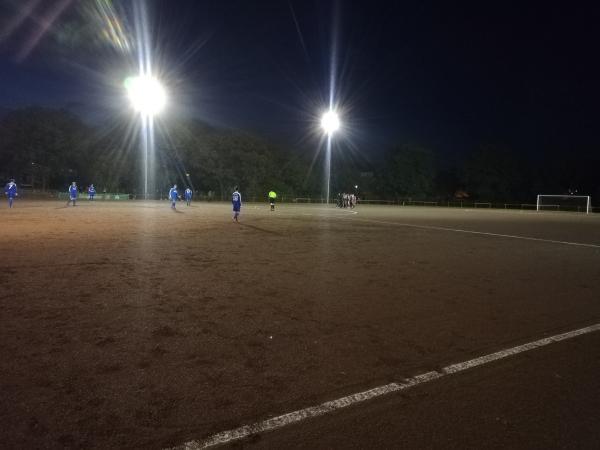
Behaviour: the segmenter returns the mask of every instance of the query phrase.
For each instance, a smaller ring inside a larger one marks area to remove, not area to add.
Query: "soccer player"
[[[275,191],[271,190],[268,194],[270,205],[270,210],[273,211],[275,210],[275,201],[277,197],[277,195]]]
[[[77,186],[75,181],[73,181],[69,188],[68,192],[69,194],[69,199],[67,203],[67,207],[69,206],[70,202],[72,202],[74,207],[75,205],[76,207],[76,202],[78,195],[78,191]]]
[[[91,201],[93,201],[96,193],[96,191],[93,184],[91,184],[88,189],[88,199]]]
[[[171,202],[171,207],[174,211],[176,208],[176,204],[178,197],[177,185],[175,183],[172,188],[169,191],[169,192],[168,196]]]
[[[186,188],[184,195],[185,195],[186,205],[189,206],[190,206],[191,201],[192,197],[192,191],[190,188]]]
[[[237,222],[238,222],[238,217],[240,213],[242,201],[241,200],[241,195],[238,191],[238,187],[236,186],[232,195],[233,216],[233,220]]]
[[[17,190],[17,186],[13,178],[6,184],[5,189],[5,194],[7,195],[8,199],[9,208],[12,208],[14,198],[18,195]]]

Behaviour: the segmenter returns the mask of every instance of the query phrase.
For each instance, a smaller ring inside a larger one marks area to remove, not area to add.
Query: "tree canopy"
[[[401,143],[380,153],[383,157],[369,162],[346,160],[335,156],[332,163],[331,194],[356,190],[364,198],[395,199],[451,199],[457,191],[466,192],[471,198],[486,201],[531,200],[536,193],[562,194],[574,190],[600,197],[600,177],[596,174],[600,157],[586,149],[581,158],[576,151],[553,150],[533,161],[507,146],[485,143],[448,161],[447,153],[442,159],[440,151],[417,143]],[[141,153],[139,124],[124,117],[115,117],[106,123],[90,125],[68,111],[40,108],[13,110],[0,119],[0,174],[4,179],[15,178],[19,184],[43,190],[65,189],[72,180],[83,186],[93,183],[100,190],[141,193],[143,158]],[[262,198],[272,189],[289,197],[320,197],[323,192],[323,157],[274,143],[261,136],[234,130],[218,128],[197,120],[172,120],[156,127],[154,164],[150,169],[154,175],[149,193],[157,198],[173,183],[192,188],[199,193],[212,193],[215,199],[226,199],[235,185],[239,186],[248,198]]]

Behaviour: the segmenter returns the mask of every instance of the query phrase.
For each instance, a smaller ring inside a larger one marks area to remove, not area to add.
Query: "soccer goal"
[[[592,211],[591,200],[591,196],[567,195],[537,195],[536,210],[572,211],[589,213]]]

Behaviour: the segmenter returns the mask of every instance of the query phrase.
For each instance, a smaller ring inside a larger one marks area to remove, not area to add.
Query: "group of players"
[[[170,190],[168,194],[168,198],[171,202],[171,208],[176,210],[176,202],[181,199],[181,197],[178,192],[176,183]],[[190,206],[193,194],[191,188],[186,188],[184,192],[184,196],[187,206]]]
[[[337,202],[336,206],[342,208],[349,208],[353,209],[356,205],[358,200],[357,196],[353,193],[350,194],[346,193],[339,193],[337,198]]]
[[[242,200],[237,185],[232,194],[233,220],[237,222],[241,211]],[[12,208],[14,199],[18,196],[17,186],[13,178],[5,185],[5,193],[8,199],[9,204],[9,208]],[[69,196],[67,206],[71,205],[76,206],[77,199],[79,195],[79,191],[76,182],[72,182],[68,190]],[[168,197],[171,203],[171,208],[175,211],[177,201],[181,199],[175,183],[169,191]],[[275,202],[277,195],[274,191],[270,191],[268,195],[271,211],[275,211]],[[184,197],[187,206],[190,206],[193,194],[191,188],[186,188],[184,192]],[[93,201],[97,192],[92,184],[87,188],[88,200]]]
[[[67,202],[67,207],[72,203],[73,206],[76,206],[76,202],[79,194],[78,188],[76,182],[72,182],[68,190],[69,198]],[[92,183],[87,189],[88,195],[88,200],[93,201],[96,195],[96,191]]]
[[[236,186],[232,195],[233,216],[233,220],[237,222],[241,211],[242,200],[241,199],[241,195],[238,190],[238,187]],[[177,185],[175,183],[172,188],[169,189],[168,198],[171,203],[171,209],[176,210],[176,204],[181,198],[177,189]],[[189,187],[184,192],[184,196],[187,206],[191,206],[190,205],[192,198],[192,191]],[[271,204],[271,210],[275,209],[274,208],[274,198]]]
[[[6,184],[4,192],[8,199],[9,208],[13,207],[14,200],[18,195],[18,191],[17,186],[14,179],[10,179],[10,181]],[[79,194],[78,188],[76,182],[72,182],[68,190],[69,198],[67,204],[68,207],[72,202],[72,206],[76,206],[76,202]],[[88,195],[88,199],[93,201],[96,193],[93,183],[87,188]]]

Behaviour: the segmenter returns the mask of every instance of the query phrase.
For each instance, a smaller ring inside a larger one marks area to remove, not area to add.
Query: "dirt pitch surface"
[[[180,204],[176,213],[165,202],[85,203],[67,209],[62,202],[18,202],[12,210],[0,209],[0,315],[0,447],[11,448],[165,448],[405,378],[533,340],[600,322],[600,216],[590,215],[425,208],[361,206],[354,212],[319,206],[280,205],[274,213],[265,205],[244,205],[240,223],[232,223],[229,204]],[[600,441],[599,403],[600,336],[591,334],[417,387],[409,393],[391,396],[234,444],[239,447],[320,447],[324,448],[415,447],[599,447]]]

